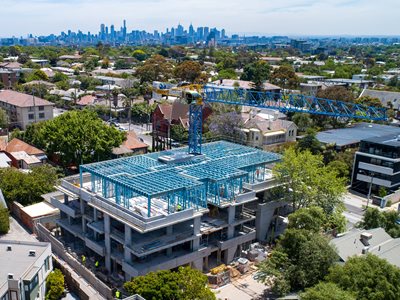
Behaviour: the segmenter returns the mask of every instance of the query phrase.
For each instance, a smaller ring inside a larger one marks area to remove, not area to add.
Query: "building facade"
[[[7,113],[9,117],[9,127],[17,127],[25,130],[28,125],[34,123],[34,122],[45,121],[53,118],[53,108],[54,104],[46,100],[26,94],[10,90],[0,90],[0,108],[4,109]]]
[[[47,277],[53,269],[52,258],[51,245],[48,243],[13,241],[1,240],[0,245],[0,300],[45,300],[46,286],[45,282]]]
[[[266,241],[276,208],[285,205],[280,201],[274,201],[270,190],[278,185],[267,165],[280,160],[279,155],[227,142],[216,142],[203,145],[203,154],[199,156],[183,154],[187,149],[183,148],[114,160],[81,166],[81,175],[62,179],[59,195],[52,194],[48,201],[61,210],[61,218],[57,222],[61,231],[61,240],[79,256],[84,255],[99,261],[104,274],[125,279],[162,269],[174,269],[180,266],[189,265],[205,272],[222,263],[228,263],[241,255],[242,250],[246,250],[253,241]]]
[[[397,190],[400,185],[400,136],[397,136],[393,135],[388,135],[361,140],[359,151],[355,155],[351,187],[355,190],[368,195],[371,186],[371,192],[377,195],[380,189],[384,189],[388,192]]]

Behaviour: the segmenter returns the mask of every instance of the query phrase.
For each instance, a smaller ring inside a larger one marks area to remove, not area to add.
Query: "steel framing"
[[[164,164],[158,161],[158,157],[161,156],[187,152],[187,147],[143,155],[117,159],[80,166],[81,187],[84,187],[82,178],[84,173],[90,173],[90,184],[86,188],[108,200],[130,210],[132,199],[140,199],[145,203],[147,217],[153,216],[152,209],[160,203],[165,204],[167,214],[175,212],[178,205],[180,210],[192,208],[196,210],[206,208],[208,202],[217,205],[235,200],[235,196],[243,192],[243,182],[253,183],[264,180],[264,176],[267,165],[280,159],[278,154],[268,152],[224,141],[203,144],[203,155],[194,157],[186,162]]]

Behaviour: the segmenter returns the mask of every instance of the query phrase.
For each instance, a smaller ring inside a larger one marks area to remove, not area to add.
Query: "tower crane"
[[[217,85],[205,85],[201,87],[198,85],[182,85],[174,90],[178,92],[169,92],[165,85],[161,84],[156,93],[166,96],[171,95],[178,96],[183,99],[189,106],[189,133],[188,150],[189,154],[197,155],[201,154],[202,134],[203,121],[202,114],[204,103],[218,103],[251,107],[273,109],[283,113],[295,112],[342,118],[370,120],[377,121],[383,121],[387,120],[386,109],[347,102],[320,98],[299,94],[293,94],[285,95],[281,93],[266,92],[219,86]]]

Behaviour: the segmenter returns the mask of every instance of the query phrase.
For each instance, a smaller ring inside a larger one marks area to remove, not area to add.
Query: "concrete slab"
[[[0,236],[0,240],[11,240],[26,241],[30,241],[37,242],[37,241],[36,237],[32,234],[29,233],[15,218],[11,217],[10,218],[10,230],[7,234],[1,235]]]
[[[265,289],[268,287],[261,283],[260,283],[253,279],[252,274],[249,274],[244,277],[238,279],[232,282],[227,285],[213,291],[216,295],[217,299],[226,300],[246,300],[257,299],[261,297],[264,293]]]

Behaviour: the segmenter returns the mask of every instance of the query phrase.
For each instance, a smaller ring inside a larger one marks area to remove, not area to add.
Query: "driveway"
[[[249,274],[244,277],[238,279],[220,288],[213,290],[216,295],[217,299],[224,300],[246,300],[259,299],[263,295],[266,288],[264,284],[260,283],[253,279],[252,274]]]

